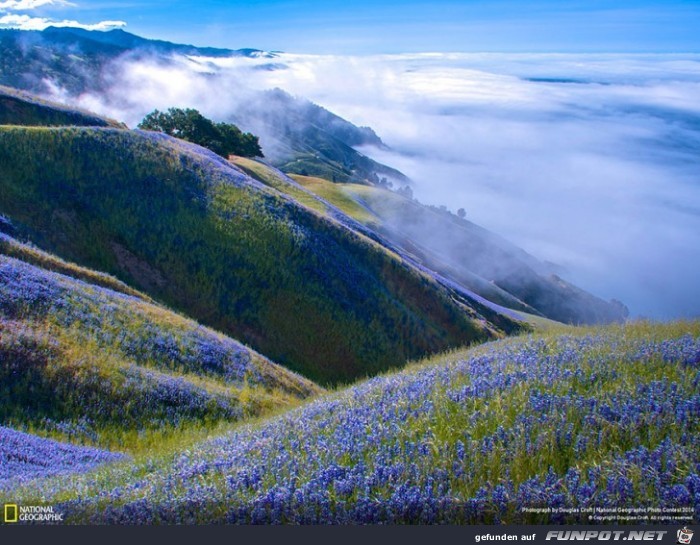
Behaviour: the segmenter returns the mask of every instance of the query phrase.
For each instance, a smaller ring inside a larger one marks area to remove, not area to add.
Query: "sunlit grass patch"
[[[293,184],[281,174],[264,164],[252,159],[240,157],[233,157],[232,162],[254,178],[271,187],[293,198],[298,202],[322,214],[326,213],[328,208],[324,203],[313,195]]]
[[[347,189],[357,184],[337,184],[318,177],[303,176],[292,174],[290,177],[317,195],[326,200],[356,220],[367,225],[378,225],[382,222],[372,211],[353,198],[352,193]]]

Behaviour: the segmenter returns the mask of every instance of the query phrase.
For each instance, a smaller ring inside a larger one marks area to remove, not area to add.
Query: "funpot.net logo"
[[[693,537],[694,531],[685,527],[677,531],[677,543],[684,545],[689,545]]]
[[[554,530],[547,533],[546,540],[567,541],[588,541],[592,540],[601,541],[661,541],[669,531],[647,530],[630,531],[614,530],[584,530],[580,531],[572,530]]]

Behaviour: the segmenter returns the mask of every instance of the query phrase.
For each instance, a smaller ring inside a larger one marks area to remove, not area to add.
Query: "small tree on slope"
[[[141,129],[161,132],[207,148],[227,159],[229,155],[238,155],[246,157],[264,157],[257,137],[250,133],[243,133],[236,125],[225,123],[215,123],[194,109],[169,108],[167,112],[162,112],[157,109],[147,115],[137,127]]]

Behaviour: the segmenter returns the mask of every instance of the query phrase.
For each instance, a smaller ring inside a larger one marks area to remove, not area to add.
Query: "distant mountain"
[[[90,31],[78,28],[64,27],[49,27],[41,33],[44,39],[58,43],[63,43],[73,47],[78,46],[85,52],[105,50],[111,47],[120,49],[124,51],[134,50],[164,54],[194,55],[196,56],[215,57],[248,56],[255,57],[262,55],[274,58],[274,54],[255,49],[242,49],[236,50],[177,44],[166,41],[146,39],[119,29],[104,32],[96,31]]]
[[[46,79],[55,81],[70,92],[78,94],[87,90],[99,90],[102,82],[101,74],[107,63],[127,54],[135,56],[153,56],[188,55],[214,57],[246,56],[255,57],[262,55],[275,55],[252,49],[234,50],[198,47],[142,38],[119,29],[105,32],[63,27],[50,27],[42,31],[28,31],[12,29],[0,29],[0,83],[10,86],[37,92],[45,91]]]
[[[519,321],[449,286],[438,277],[383,244],[382,239],[348,217],[321,216],[294,199],[251,178],[208,150],[156,133],[106,128],[4,127],[0,127],[0,212],[9,216],[17,233],[63,258],[111,274],[135,288],[249,344],[269,358],[324,384],[346,381],[403,364],[410,359],[520,329]]]
[[[235,117],[235,122],[246,130],[263,135],[266,156],[271,164],[288,173],[320,176],[335,182],[378,183],[382,177],[397,183],[408,183],[408,178],[397,170],[381,164],[357,152],[353,147],[369,145],[381,148],[387,147],[370,127],[358,127],[327,110],[307,100],[295,97],[279,89],[261,93],[257,98],[241,106]]]
[[[105,32],[68,28],[49,28],[43,31],[0,30],[0,84],[43,94],[48,93],[53,85],[74,98],[86,92],[102,94],[113,81],[114,63],[124,60],[155,59],[164,64],[173,63],[173,56],[220,57],[240,56],[254,58],[266,57],[274,60],[276,54],[254,49],[233,50],[198,47],[142,38],[120,30]],[[217,121],[235,121],[242,129],[264,135],[261,141],[265,153],[275,165],[289,172],[321,176],[344,182],[377,182],[383,178],[403,183],[407,182],[406,176],[357,152],[353,147],[368,144],[380,147],[384,145],[371,129],[356,126],[324,109],[303,99],[293,97],[279,90],[255,94],[234,114],[234,119]],[[273,62],[268,68],[278,66]]]
[[[119,29],[106,32],[63,27],[59,28],[50,27],[42,31],[28,31],[12,29],[0,29],[0,84],[39,93],[46,93],[49,81],[60,86],[70,93],[76,95],[88,91],[102,91],[104,83],[103,72],[114,61],[128,56],[132,59],[159,57],[166,61],[173,55],[211,57],[215,58],[238,56],[256,58],[262,56],[274,58],[275,54],[253,49],[234,50],[198,47],[142,38]]]

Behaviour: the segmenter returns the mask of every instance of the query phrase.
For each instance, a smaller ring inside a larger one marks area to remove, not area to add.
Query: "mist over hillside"
[[[207,50],[143,39],[120,31],[105,33],[50,29],[42,33],[4,32],[1,47],[30,66],[22,68],[20,63],[4,67],[1,76],[4,82],[18,82],[54,98],[126,120],[132,126],[153,108],[165,109],[173,105],[196,106],[214,119],[232,119],[244,129],[258,134],[267,160],[289,174],[317,176],[333,182],[352,182],[406,190],[411,181],[401,172],[369,158],[370,154],[389,154],[390,158],[398,157],[371,128],[353,124],[325,108],[275,87],[275,75],[293,69],[282,61],[283,55],[251,51],[229,51],[227,56],[218,51],[206,57]],[[569,323],[601,323],[624,318],[628,313],[624,305],[607,303],[576,288],[552,274],[560,270],[541,262],[511,244],[505,253],[498,249],[500,239],[483,230],[471,230],[472,241],[456,235],[452,222],[418,221],[412,214],[392,214],[387,223],[395,233],[411,233],[409,237],[423,248],[420,252],[444,256],[457,275],[444,273],[461,280],[475,273],[480,278],[465,284],[479,295],[495,302]],[[445,271],[433,259],[424,262],[429,269]],[[427,151],[436,143],[425,142]],[[415,250],[398,243],[410,252]],[[362,154],[355,149],[370,150]],[[511,294],[496,292],[505,289]]]
[[[700,215],[700,55],[569,55],[415,54],[351,57],[195,47],[129,34],[123,5],[95,2],[88,7],[61,0],[0,0],[0,27],[20,26],[0,33],[0,500],[5,506],[4,523],[131,524],[493,524],[695,524],[700,513],[700,320],[628,320],[630,310],[659,317],[697,315]],[[177,35],[176,20],[194,29],[206,17],[250,9],[250,3],[128,3],[141,22],[156,13],[161,37]],[[370,13],[400,9],[401,28],[424,10],[406,3],[358,2],[334,9],[334,15],[356,12],[366,22]],[[506,8],[507,18],[547,20],[545,3]],[[326,25],[324,6],[314,6],[298,33]],[[449,28],[459,28],[460,2],[449,1]],[[549,0],[555,13],[580,14],[581,8]],[[240,19],[263,35],[266,22]],[[424,6],[444,18],[439,2]],[[200,27],[192,36],[216,39]]]
[[[284,65],[275,62],[277,54],[251,49],[234,50],[197,47],[147,39],[119,30],[96,32],[72,28],[48,28],[42,32],[0,29],[0,83],[34,92],[62,102],[67,102],[103,114],[112,110],[117,118],[134,127],[152,110],[173,107],[195,107],[217,120],[233,121],[246,130],[260,135],[266,156],[276,165],[295,172],[322,176],[340,181],[375,183],[384,177],[404,184],[407,180],[405,175],[356,151],[355,147],[369,145],[387,148],[369,127],[358,127],[301,97],[295,97],[279,89],[257,89],[248,85],[246,74],[216,75],[216,62],[221,61],[227,66],[240,66],[253,73],[285,69]]]
[[[700,113],[700,63],[694,55],[588,55],[426,54],[356,57],[295,55],[291,54],[217,56],[172,54],[155,56],[151,54],[116,56],[99,78],[100,89],[77,91],[63,77],[41,79],[44,94],[135,124],[149,110],[177,105],[194,106],[213,118],[237,120],[246,129],[261,135],[261,144],[274,163],[290,172],[347,181],[356,167],[404,185],[403,172],[414,182],[413,193],[424,203],[466,209],[469,219],[507,238],[539,258],[562,266],[561,276],[606,299],[620,299],[630,307],[631,314],[665,318],[696,315],[700,306],[700,289],[694,279],[700,255],[694,236],[700,227],[700,193],[697,184]],[[331,154],[337,162],[319,161],[319,150],[328,149],[327,141],[317,139],[318,122],[302,123],[330,110],[360,126],[371,126],[374,131],[336,132]],[[364,168],[354,154],[353,147],[377,161]],[[311,108],[290,95],[306,97],[327,109]],[[274,87],[283,91],[260,95]]]
[[[474,54],[415,54],[365,57],[281,55],[288,70],[260,75],[266,85],[276,85],[314,100],[357,124],[370,123],[392,150],[361,149],[372,157],[399,169],[414,180],[413,193],[423,202],[466,210],[468,219],[502,235],[539,258],[564,266],[561,276],[606,299],[619,298],[628,305],[632,314],[663,318],[699,315],[700,288],[695,279],[700,257],[696,234],[700,228],[700,56],[691,54],[657,55]]]

